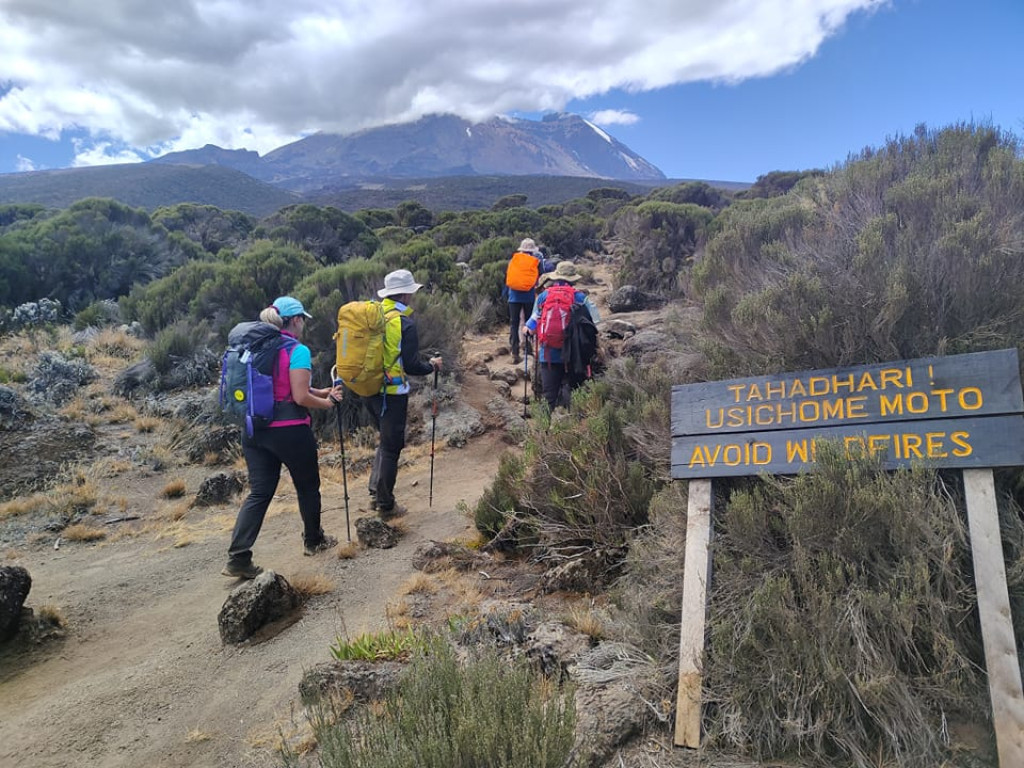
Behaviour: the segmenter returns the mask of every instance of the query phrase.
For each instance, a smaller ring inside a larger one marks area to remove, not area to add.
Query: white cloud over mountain
[[[855,12],[881,6],[885,0],[551,0],[164,0],[4,0],[0,7],[0,131],[56,138],[68,130],[85,130],[92,141],[82,145],[78,163],[149,156],[210,143],[265,152],[317,129],[343,133],[439,111],[475,120],[510,112],[560,110],[570,101],[617,90],[640,91],[694,81],[734,82],[769,75],[804,61]],[[635,121],[639,116],[612,110],[595,115],[609,124]]]

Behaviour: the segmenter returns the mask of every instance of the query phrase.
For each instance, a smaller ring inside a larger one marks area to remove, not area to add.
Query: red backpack
[[[575,301],[575,288],[570,285],[555,285],[547,288],[537,329],[539,342],[550,348],[561,349],[565,341],[566,329],[569,324],[572,306]]]

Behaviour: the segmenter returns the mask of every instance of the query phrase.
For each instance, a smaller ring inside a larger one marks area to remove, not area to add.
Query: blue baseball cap
[[[283,296],[274,300],[273,305],[277,310],[279,315],[283,318],[287,318],[302,315],[308,318],[313,317],[305,311],[301,302],[294,298],[289,296]]]

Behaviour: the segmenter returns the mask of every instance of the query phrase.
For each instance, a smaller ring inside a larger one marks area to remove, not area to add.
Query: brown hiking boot
[[[306,544],[304,547],[304,556],[314,556],[319,553],[330,549],[334,547],[339,543],[336,537],[325,534],[319,542],[312,545]]]
[[[228,563],[222,571],[222,575],[229,577],[243,579],[253,579],[260,575],[263,571],[261,567],[250,562],[246,564],[238,564]]]
[[[405,515],[408,511],[406,507],[396,503],[394,506],[387,509],[378,508],[378,515],[381,520],[387,520]]]

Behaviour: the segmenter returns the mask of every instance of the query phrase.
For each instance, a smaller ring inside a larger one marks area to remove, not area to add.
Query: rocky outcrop
[[[363,703],[382,700],[389,691],[395,688],[406,666],[399,662],[372,662],[350,660],[320,663],[305,672],[299,684],[299,692],[303,703],[310,704],[322,699],[338,698],[345,701],[351,695],[352,700]]]
[[[273,571],[266,571],[253,580],[243,583],[230,594],[218,615],[218,622],[221,639],[224,643],[235,644],[241,643],[250,638],[259,630],[272,622],[286,617],[299,607],[301,598],[291,585],[281,576]]]

